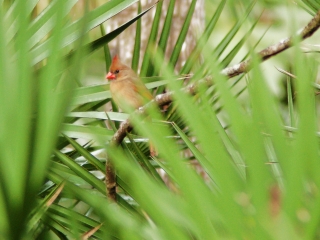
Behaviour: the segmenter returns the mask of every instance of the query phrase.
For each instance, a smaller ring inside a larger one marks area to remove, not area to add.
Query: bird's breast
[[[135,85],[132,81],[128,80],[120,80],[122,81],[115,80],[110,83],[110,90],[112,97],[115,102],[123,111],[128,112],[129,109],[136,109],[142,106],[143,105],[143,101],[141,96],[140,95],[137,91],[137,89]]]

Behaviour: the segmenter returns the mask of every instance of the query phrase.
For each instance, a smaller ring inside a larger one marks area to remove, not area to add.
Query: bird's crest
[[[115,55],[113,58],[112,63],[113,65],[113,63],[117,63],[119,60],[118,55]]]
[[[120,61],[118,55],[115,55],[112,60],[111,67],[110,65],[110,70],[113,72],[118,69],[123,67],[123,65]]]

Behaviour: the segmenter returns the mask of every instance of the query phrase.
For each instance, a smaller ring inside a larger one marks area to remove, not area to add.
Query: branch
[[[261,58],[261,61],[265,61],[273,56],[274,56],[291,47],[292,46],[293,36],[280,41],[276,44],[270,46],[266,48],[258,53]],[[106,174],[107,194],[110,199],[116,201],[116,191],[115,172],[111,162],[108,159],[106,166]],[[251,59],[242,62],[233,66],[225,68],[221,72],[221,74],[229,78],[248,72],[251,68]],[[320,26],[320,11],[318,11],[314,18],[303,29],[295,35],[299,37],[303,40],[311,36],[315,32],[317,31]],[[130,132],[132,129],[129,118],[121,124],[119,128],[111,140],[110,144],[119,145],[125,137],[127,132]],[[171,103],[173,98],[174,92],[170,92],[158,95],[151,101],[159,106],[165,105]],[[197,83],[193,83],[184,88],[185,92],[190,94],[194,94],[197,90],[198,86],[200,82],[198,81]],[[136,110],[134,114],[143,114],[146,110],[150,103]],[[212,85],[212,81],[209,78],[204,80],[209,86]]]
[[[293,37],[290,37],[280,41],[276,44],[270,46],[259,52],[258,54],[261,58],[262,62],[268,59],[273,56],[274,56],[291,47],[292,45]],[[228,68],[223,69],[221,73],[229,78],[236,76],[249,71],[251,68],[251,60],[247,60],[242,62],[231,67],[226,67]],[[301,38],[303,40],[313,35],[313,33],[317,31],[320,26],[320,11],[318,11],[314,18],[308,23],[308,25],[303,28],[303,30],[297,33],[296,36]]]

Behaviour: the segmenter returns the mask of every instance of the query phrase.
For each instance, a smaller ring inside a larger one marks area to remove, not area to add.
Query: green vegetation
[[[264,38],[265,28],[259,27],[261,10],[266,6],[271,11],[283,6],[288,13],[292,8],[308,14],[304,25],[294,24],[288,27],[293,33],[308,23],[320,8],[316,0],[300,0],[295,7],[291,1],[284,6],[278,1],[207,1],[206,28],[198,40],[194,49],[180,70],[175,69],[192,18],[196,0],[191,3],[175,47],[167,60],[163,56],[166,49],[175,5],[173,0],[166,10],[158,2],[152,28],[140,71],[155,94],[159,94],[166,88],[173,92],[173,100],[164,113],[154,106],[145,109],[153,122],[144,121],[144,116],[137,114],[131,116],[134,129],[117,148],[109,143],[119,125],[129,115],[122,113],[105,112],[101,107],[112,100],[107,85],[81,86],[85,73],[81,71],[90,55],[98,51],[105,56],[105,67],[110,66],[110,50],[107,44],[134,23],[138,21],[132,67],[138,69],[141,34],[140,20],[150,9],[140,9],[136,17],[112,32],[104,34],[103,23],[132,4],[138,4],[136,0],[111,0],[92,10],[86,5],[78,21],[72,21],[70,15],[77,0],[54,0],[41,12],[33,16],[38,0],[17,0],[13,1],[0,1],[0,85],[0,239],[211,239],[318,239],[320,235],[320,153],[318,122],[317,79],[319,64],[316,50],[308,54],[301,50],[301,39],[294,38],[290,54],[280,58],[292,74],[284,73],[286,98],[277,97],[268,84],[273,78],[267,66],[261,71],[261,60],[255,53],[260,42],[272,45],[281,39],[276,35],[270,40]],[[117,204],[106,198],[105,165],[107,159],[112,160],[117,174]],[[252,71],[230,79],[221,73],[222,69],[238,62],[238,59],[251,59]],[[192,95],[183,90],[185,75],[190,73],[189,83],[197,83],[197,91]],[[159,156],[153,158],[149,157],[147,138],[158,148]],[[221,34],[226,13],[233,13],[227,29]],[[100,27],[103,36],[94,41],[89,36]],[[162,29],[158,22],[162,11],[168,12]],[[219,38],[213,40],[214,35],[219,32]],[[293,10],[290,19],[296,19]]]

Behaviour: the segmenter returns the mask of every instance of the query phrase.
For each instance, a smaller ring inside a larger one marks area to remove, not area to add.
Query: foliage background
[[[318,46],[317,41],[319,33],[306,42],[301,43],[295,38],[292,49],[276,56],[272,63],[262,63],[253,53],[291,35],[306,24],[319,9],[318,1],[209,1],[205,2],[206,26],[181,68],[175,68],[184,40],[196,1],[192,1],[172,53],[163,57],[169,33],[156,23],[162,11],[168,13],[163,26],[172,26],[170,14],[175,8],[173,0],[161,8],[161,0],[155,7],[151,33],[148,37],[148,47],[141,46],[140,39],[145,32],[139,30],[140,15],[136,14],[132,21],[105,34],[105,25],[127,7],[138,2],[134,0],[89,1],[63,0],[50,1],[18,0],[14,1],[1,1],[0,24],[0,105],[1,109],[0,128],[0,239],[235,239],[319,239],[319,149],[317,107]],[[135,131],[130,133],[120,147],[113,147],[109,143],[119,123],[127,118],[127,114],[117,112],[103,78],[111,58],[108,42],[114,41],[135,21],[136,35],[129,40],[136,43],[130,64],[138,71],[156,96],[166,89],[174,92],[173,104],[160,111],[152,107],[147,110],[154,122],[145,122],[140,115],[131,116]],[[112,159],[116,169],[118,190],[116,204],[107,199],[104,181],[106,159]],[[251,72],[228,80],[219,74],[222,68],[238,63],[245,58],[252,58],[254,68]],[[197,94],[191,95],[179,90],[188,83],[198,82]],[[159,157],[150,158],[148,151],[148,139],[152,140],[159,150]],[[104,106],[109,103],[115,112],[105,112]],[[202,83],[209,76],[214,76],[211,84]],[[284,69],[292,75],[279,72],[274,66]],[[153,13],[144,7],[141,11],[147,15]],[[188,80],[184,74],[194,73]]]

